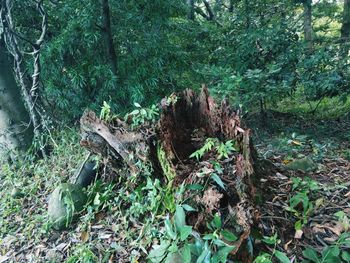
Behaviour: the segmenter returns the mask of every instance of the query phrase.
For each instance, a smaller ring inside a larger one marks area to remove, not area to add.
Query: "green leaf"
[[[342,252],[341,256],[344,261],[349,262],[350,262],[350,253],[346,251],[342,251]]]
[[[206,234],[203,238],[203,240],[210,240],[214,239],[214,235],[212,234]]]
[[[191,255],[190,246],[189,244],[185,244],[183,248],[180,251],[181,256],[182,258],[182,262],[185,263],[191,263]]]
[[[290,261],[288,257],[287,258],[286,254],[277,250],[276,250],[274,254],[274,256],[276,256],[281,263],[290,263]]]
[[[185,218],[185,213],[183,207],[179,205],[176,206],[175,217],[175,225],[178,231],[180,231],[181,228],[186,225]]]
[[[148,256],[152,263],[160,263],[164,258],[166,254],[167,250],[170,245],[170,242],[168,241],[163,241],[159,246],[155,246],[150,252]]]
[[[322,252],[323,262],[327,262],[332,263],[332,262],[336,263],[338,261],[334,261],[335,259],[333,258],[338,258],[340,254],[340,250],[338,246],[329,246],[331,247],[326,247]]]
[[[220,229],[222,225],[221,218],[217,212],[214,216],[212,223],[212,226],[216,228],[216,229]]]
[[[141,108],[141,105],[139,103],[135,102],[134,105],[135,107],[140,108]]]
[[[264,236],[262,241],[267,244],[271,245],[275,245],[277,242],[277,234],[276,232],[273,236],[267,237],[269,236]]]
[[[182,205],[182,206],[185,210],[189,212],[194,211],[198,211],[196,209],[189,205],[185,204]]]
[[[221,188],[225,190],[225,184],[223,183],[221,179],[217,174],[213,173],[211,176],[211,177]]]
[[[233,246],[227,246],[219,249],[217,253],[215,254],[214,255],[211,260],[212,263],[225,263],[227,262],[227,258],[229,254],[235,247]]]
[[[265,253],[261,255],[259,255],[256,259],[255,257],[254,263],[272,263],[271,259],[271,255],[266,253]]]
[[[309,247],[307,248],[303,251],[303,256],[308,259],[312,261],[313,262],[317,263],[322,262],[319,259],[317,252],[313,249]]]
[[[182,241],[186,240],[191,233],[192,231],[192,226],[183,226],[180,230],[180,237],[181,241]]]
[[[167,235],[172,239],[175,240],[177,236],[175,231],[174,231],[171,223],[169,219],[166,219],[165,222],[165,227]]]
[[[193,190],[202,190],[203,188],[203,186],[199,184],[192,184],[185,186],[188,188],[186,189]]]
[[[201,263],[205,262],[209,255],[209,258],[211,253],[211,252],[209,248],[207,241],[204,245],[202,252],[198,258],[197,259],[196,263]]]
[[[231,232],[227,230],[223,230],[222,229],[221,234],[224,238],[226,241],[233,242],[237,240],[238,239],[236,235]]]

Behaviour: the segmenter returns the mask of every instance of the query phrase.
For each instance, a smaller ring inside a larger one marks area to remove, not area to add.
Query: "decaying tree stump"
[[[160,120],[155,124],[146,124],[134,132],[128,124],[120,120],[108,124],[98,118],[93,112],[86,111],[81,119],[82,138],[81,145],[88,148],[92,152],[100,154],[108,159],[109,165],[115,169],[124,165],[129,169],[131,175],[139,173],[141,168],[136,164],[140,162],[151,162],[155,176],[159,178],[169,187],[175,188],[183,184],[190,185],[202,185],[203,189],[199,191],[186,190],[184,194],[196,211],[189,212],[186,219],[196,232],[203,233],[207,230],[206,222],[212,220],[214,214],[219,214],[226,229],[230,229],[238,235],[240,239],[232,243],[235,247],[231,254],[239,257],[244,262],[250,262],[249,256],[246,256],[244,246],[250,234],[251,227],[254,222],[256,212],[254,207],[255,189],[254,183],[257,179],[256,154],[250,140],[250,130],[241,127],[241,123],[238,112],[232,110],[225,99],[219,106],[209,95],[207,88],[203,87],[199,95],[189,89],[161,100],[161,113]],[[218,152],[212,151],[206,152],[199,161],[189,156],[202,147],[205,143],[207,138],[214,138],[219,143],[231,140],[235,146],[235,150],[228,158],[218,159]],[[224,186],[210,178],[215,172],[220,177]]]

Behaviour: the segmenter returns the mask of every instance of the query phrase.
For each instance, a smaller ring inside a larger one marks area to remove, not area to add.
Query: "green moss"
[[[166,177],[168,182],[168,186],[171,186],[172,182],[176,175],[176,173],[174,169],[171,164],[167,158],[166,154],[163,148],[160,144],[158,144],[157,149],[157,156],[163,172]]]

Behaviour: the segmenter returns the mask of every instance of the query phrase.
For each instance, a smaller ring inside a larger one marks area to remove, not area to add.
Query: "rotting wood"
[[[182,184],[205,184],[205,180],[209,180],[213,170],[213,161],[220,163],[224,172],[220,176],[226,185],[225,189],[220,188],[215,182],[210,183],[206,190],[194,195],[187,189],[184,194],[191,206],[196,207],[198,212],[190,212],[186,222],[193,226],[195,231],[202,233],[206,232],[206,222],[212,220],[214,213],[219,213],[223,219],[224,227],[234,231],[240,236],[238,240],[232,243],[236,248],[230,253],[244,262],[249,262],[250,258],[242,251],[250,234],[251,226],[255,223],[257,212],[254,203],[256,189],[254,184],[258,179],[257,170],[259,170],[256,154],[250,139],[250,130],[241,127],[239,112],[232,110],[226,99],[218,106],[210,95],[207,88],[204,86],[199,94],[189,89],[171,96],[162,100],[160,104],[162,112],[159,121],[155,124],[132,131],[125,122],[118,120],[111,124],[106,123],[98,118],[94,113],[86,111],[81,120],[81,125],[84,136],[81,144],[94,152],[110,158],[111,166],[115,165],[112,161],[117,159],[116,163],[124,162],[130,172],[136,174],[141,171],[135,164],[139,161],[152,163],[154,170],[159,171],[163,176],[162,180],[174,188]],[[202,147],[207,138],[217,138],[221,143],[230,140],[235,142],[236,152],[229,158],[225,160],[217,160],[216,153],[207,153],[200,162],[189,157],[192,153]],[[166,166],[163,160],[159,160],[161,151],[166,157]],[[171,175],[169,176],[165,170],[172,171]],[[205,176],[197,176],[203,172]]]

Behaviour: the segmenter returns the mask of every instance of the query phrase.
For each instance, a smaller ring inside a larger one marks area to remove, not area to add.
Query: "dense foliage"
[[[107,100],[116,111],[128,111],[134,102],[149,104],[170,93],[189,87],[199,87],[201,82],[207,84],[214,93],[234,98],[237,105],[242,104],[248,110],[272,108],[284,98],[293,98],[293,94],[298,94],[298,99],[309,102],[321,100],[325,97],[339,96],[345,102],[348,91],[349,70],[347,55],[346,14],[343,10],[343,2],[323,0],[311,5],[311,28],[307,26],[307,1],[297,1],[285,0],[276,2],[271,0],[257,1],[222,0],[212,1],[177,1],[173,0],[159,1],[75,1],[44,1],[45,9],[49,18],[49,27],[41,59],[43,65],[41,75],[42,84],[41,96],[53,115],[59,119],[76,120],[87,106],[97,110]],[[15,23],[24,35],[32,36],[40,26],[35,9],[29,2],[15,1],[14,8],[17,12]],[[108,7],[107,17],[104,5]],[[25,9],[26,15],[19,15]],[[310,111],[316,110],[310,106]]]

